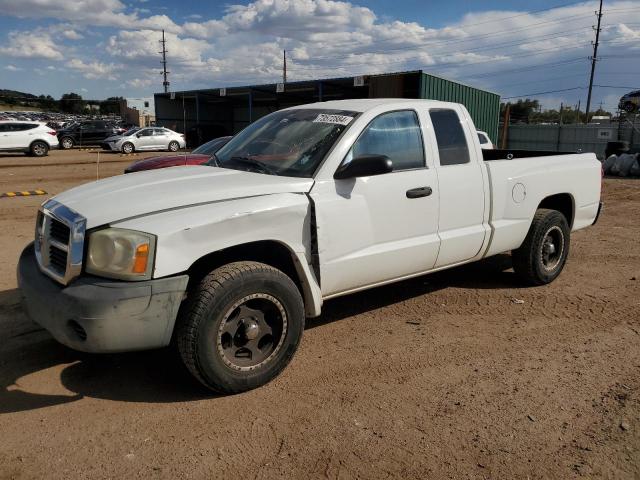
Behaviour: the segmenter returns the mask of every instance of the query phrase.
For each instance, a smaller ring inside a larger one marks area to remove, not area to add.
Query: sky
[[[159,40],[163,28],[166,32],[171,90],[181,90],[276,82],[282,78],[282,50],[287,50],[289,81],[349,76],[418,69],[498,93],[509,102],[523,96],[541,99],[544,108],[558,108],[560,103],[585,105],[598,1],[502,0],[469,1],[455,0],[257,0],[253,1],[151,0],[0,0],[0,87],[58,98],[64,93],[73,91],[88,99],[102,99],[112,96],[145,97],[162,90]],[[621,95],[640,86],[640,0],[605,0],[593,99],[594,109],[602,104],[605,109],[614,110]]]

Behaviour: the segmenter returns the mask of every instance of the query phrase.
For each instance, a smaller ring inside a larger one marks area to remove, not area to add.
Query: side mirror
[[[385,155],[366,154],[354,158],[349,162],[340,166],[334,175],[334,179],[344,179],[371,176],[393,172],[393,165],[391,160]]]
[[[139,134],[136,134],[137,139],[138,138],[141,138],[141,134],[137,133]]]

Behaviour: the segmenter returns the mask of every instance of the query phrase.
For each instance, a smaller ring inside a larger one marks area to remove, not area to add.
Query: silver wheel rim
[[[556,269],[562,260],[565,244],[564,234],[559,226],[554,226],[549,228],[543,237],[543,240],[540,249],[540,260],[541,264],[546,271],[552,271]]]
[[[221,323],[216,336],[216,349],[224,363],[230,368],[237,371],[250,371],[263,367],[274,359],[282,347],[287,333],[288,323],[286,312],[281,302],[271,295],[264,293],[255,293],[244,297],[235,302],[226,312]]]
[[[169,146],[169,149],[174,152],[178,150],[178,145],[176,143],[172,142]]]
[[[44,145],[36,144],[33,148],[34,153],[39,156],[44,155],[45,151]]]
[[[63,147],[68,149],[69,148],[73,147],[71,146],[73,145],[71,140],[69,139],[64,139],[63,142]]]
[[[130,144],[126,144],[123,148],[124,152],[127,153],[131,153],[132,151],[132,146]]]

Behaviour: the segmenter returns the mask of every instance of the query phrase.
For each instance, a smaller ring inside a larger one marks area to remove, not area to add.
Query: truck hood
[[[309,193],[314,179],[276,176],[207,166],[191,166],[147,171],[113,177],[80,186],[57,195],[53,198],[87,218],[87,229],[134,217],[147,215],[163,211],[228,200],[282,193]]]

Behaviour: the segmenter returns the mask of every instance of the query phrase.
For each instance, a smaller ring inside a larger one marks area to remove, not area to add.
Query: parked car
[[[636,90],[626,94],[620,99],[619,104],[619,109],[624,110],[629,113],[632,113],[640,109],[640,90]]]
[[[125,169],[124,173],[131,173],[139,171],[150,170],[175,166],[196,165],[202,165],[209,161],[212,155],[228,142],[232,137],[228,136],[215,139],[208,142],[195,149],[190,153],[185,153],[180,155],[151,157],[133,162]]]
[[[63,149],[69,149],[75,146],[79,146],[100,145],[104,139],[118,133],[117,128],[111,123],[101,120],[85,121],[74,123],[57,132],[60,145]]]
[[[129,130],[121,135],[115,135],[105,139],[102,143],[103,149],[121,152],[128,154],[137,151],[143,151],[166,150],[173,152],[177,152],[180,148],[185,148],[186,144],[184,135],[168,129],[160,127],[137,128],[137,127]]]
[[[33,122],[5,121],[0,121],[0,151],[16,151],[38,157],[46,156],[50,149],[58,147],[59,142],[56,136],[56,132],[46,125],[41,123]]]
[[[600,211],[601,165],[594,154],[564,154],[510,150],[481,150],[471,116],[461,104],[426,100],[362,99],[315,103],[274,112],[253,123],[231,139],[207,165],[158,170],[136,175],[123,175],[83,185],[53,197],[39,209],[34,243],[25,248],[18,263],[18,280],[28,315],[69,348],[90,352],[114,352],[164,347],[174,339],[184,364],[194,377],[210,389],[233,394],[260,386],[277,376],[291,360],[301,340],[306,317],[320,316],[324,300],[511,251],[517,278],[529,285],[546,285],[559,276],[568,257],[571,233],[594,224]],[[375,335],[375,325],[361,335]]]
[[[479,140],[481,148],[484,150],[484,149],[491,150],[489,149],[494,149],[494,146],[489,137],[487,133],[483,131],[477,131],[478,140]]]

